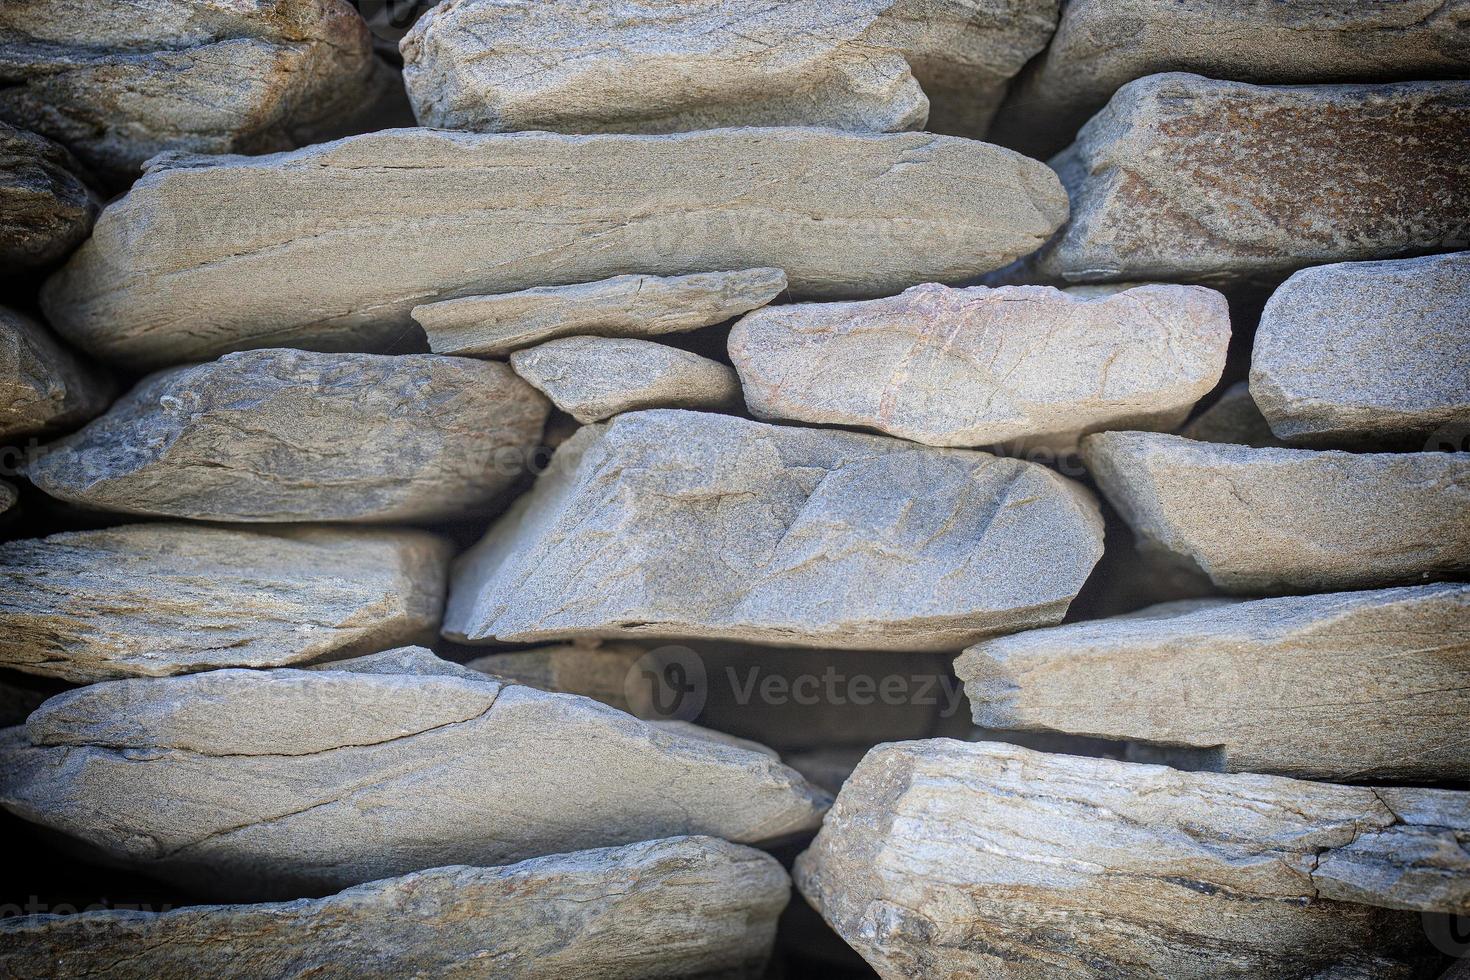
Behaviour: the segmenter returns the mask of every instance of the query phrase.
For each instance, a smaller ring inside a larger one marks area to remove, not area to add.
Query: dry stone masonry
[[[0,0],[0,797],[9,859],[0,886],[0,976],[148,978],[802,978],[914,980],[1450,980],[1470,899],[1470,0],[416,0]]]

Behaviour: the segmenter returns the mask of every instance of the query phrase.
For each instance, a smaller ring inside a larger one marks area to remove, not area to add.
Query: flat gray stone
[[[19,977],[61,973],[71,976],[192,980],[203,975],[266,979],[382,976],[474,976],[547,980],[576,976],[640,980],[651,977],[761,977],[774,940],[777,917],[788,901],[789,878],[775,859],[759,851],[707,837],[680,837],[537,858],[502,867],[443,867],[360,885],[325,898],[255,905],[189,906],[161,912],[116,910],[6,917],[0,921],[0,972]]]
[[[791,305],[761,309],[742,318],[730,333],[729,350],[751,412],[757,418],[862,427],[930,445],[1074,450],[1081,434],[1106,428],[1175,429],[1220,379],[1230,335],[1229,305],[1221,294],[1196,286],[1149,285],[1098,297],[1074,296],[1046,286],[952,288],[933,284],[913,287],[898,296],[864,302]]]
[[[1351,454],[1342,452],[1263,448],[1197,442],[1174,435],[1134,432],[1106,432],[1084,438],[1082,457],[1107,498],[1131,525],[1143,548],[1204,572],[1220,588],[1237,594],[1335,590],[1407,584],[1463,575],[1470,567],[1470,453]]]
[[[996,268],[1040,246],[1066,217],[1066,197],[1053,172],[1039,162],[987,144],[921,133],[874,135],[815,129],[733,129],[664,136],[485,135],[396,129],[267,157],[164,158],[100,218],[94,235],[43,289],[42,303],[54,328],[81,349],[138,367],[201,359],[244,347],[340,345],[413,329],[410,310],[438,300],[592,281],[632,273],[666,276],[751,268],[784,268],[793,296],[827,298],[881,295],[924,281],[962,281]]]
[[[1247,382],[1242,381],[1232,385],[1223,392],[1218,399],[1180,430],[1179,434],[1194,441],[1237,444],[1258,448],[1285,447],[1285,443],[1275,436],[1252,396]]]
[[[1470,794],[1440,790],[1343,786],[1268,776],[1180,772],[1166,767],[1037,752],[1015,746],[941,739],[881,746],[870,752],[846,783],[811,848],[796,860],[797,886],[829,923],[885,977],[1046,976],[1297,978],[1409,978],[1423,943],[1419,910],[1464,912],[1470,896]]]
[[[0,305],[0,439],[57,432],[76,427],[106,409],[115,390],[113,383],[91,367],[82,363],[43,327],[28,316]]]
[[[125,15],[105,3],[79,5],[68,0],[21,0],[0,6],[0,119],[40,132],[68,146],[87,166],[116,186],[126,186],[150,157],[170,149],[203,152],[269,152],[290,147],[292,130],[336,117],[359,103],[374,71],[369,32],[353,6],[344,0],[275,0],[269,3],[240,3],[229,0],[129,0]]]
[[[405,81],[421,125],[486,132],[525,130],[661,133],[729,126],[814,125],[869,132],[921,129],[982,137],[1010,78],[1044,46],[1058,20],[1058,0],[794,0],[773,6],[749,0],[698,0],[631,13],[611,11],[593,0],[548,0],[527,6],[483,0],[456,0],[430,8],[399,45],[405,59]]]
[[[647,340],[590,336],[560,338],[510,355],[510,365],[521,378],[548,396],[557,407],[584,424],[599,421],[624,412],[646,408],[727,409],[740,404],[741,385],[732,368],[697,354]]]
[[[413,307],[410,315],[422,326],[433,352],[468,356],[497,357],[550,340],[574,335],[646,337],[689,331],[724,322],[769,302],[787,289],[786,273],[778,269],[750,269],[739,271],[702,273],[680,276],[625,275],[588,283],[541,287],[488,296],[470,296]]]
[[[423,640],[437,632],[452,548],[447,541],[418,531],[304,527],[250,531],[172,523],[152,523],[67,533],[0,544],[0,666],[81,683],[128,676],[159,676],[224,667],[276,667],[356,654]]]
[[[1470,584],[1438,584],[1403,588],[1184,606],[1170,603],[1128,616],[1078,623],[983,641],[955,661],[977,724],[994,728],[1060,732],[1205,750],[1212,769],[1348,781],[1470,782],[1470,759],[1464,751],[1464,720],[1470,716],[1470,692],[1463,683],[1470,670]]]
[[[322,669],[218,670],[172,678],[110,681],[57,695],[32,714],[25,727],[0,733],[0,806],[69,837],[93,859],[127,867],[202,893],[256,901],[319,894],[375,879],[448,864],[495,865],[548,854],[689,834],[717,836],[737,843],[765,841],[816,827],[829,799],[766,754],[664,731],[588,699],[508,685],[463,668],[435,669],[433,655],[423,649],[408,657],[375,656],[361,673],[347,660]]]
[[[62,146],[40,135],[0,122],[0,281],[49,267],[65,259],[87,236],[101,204],[77,173],[79,165]],[[7,95],[0,81],[0,104]],[[0,53],[0,67],[5,54]]]
[[[1426,442],[1437,430],[1457,424],[1470,430],[1470,251],[1447,255],[1391,261],[1335,264],[1304,270],[1291,276],[1266,303],[1255,337],[1250,378],[1251,392],[1276,436],[1299,445],[1351,448],[1426,448]]]
[[[502,363],[427,355],[320,354],[279,349],[230,354],[210,363],[164,371],[147,378],[103,415],[79,432],[53,444],[27,468],[29,479],[51,496],[85,506],[118,512],[237,522],[316,521],[404,521],[455,517],[496,506],[526,467],[550,409],[545,399]]]
[[[579,636],[730,639],[802,647],[922,650],[958,649],[980,636],[1057,622],[1101,554],[1101,521],[1088,492],[1038,465],[976,452],[920,447],[897,440],[835,431],[773,426],[729,416],[653,409],[584,428],[560,446],[547,472],[455,567],[443,634],[458,641],[545,641]]]
[[[1057,30],[1045,52],[1016,79],[990,133],[990,139],[1042,159],[1066,147],[1080,127],[1126,82],[1159,72],[1190,71],[1209,77],[1260,83],[1364,82],[1454,77],[1470,74],[1470,5],[1463,0],[1412,0],[1387,4],[1370,0],[1336,0],[1328,4],[1300,4],[1253,0],[1067,0]]]
[[[1051,161],[1071,196],[1071,221],[1026,267],[1027,274],[1069,282],[1147,279],[1226,284],[1248,282],[1275,284],[1294,270],[1320,263],[1397,257],[1464,246],[1470,241],[1470,156],[1464,152],[1463,134],[1470,125],[1470,81],[1430,81],[1375,85],[1262,86],[1170,72],[1128,83],[1080,132],[1075,143]]]

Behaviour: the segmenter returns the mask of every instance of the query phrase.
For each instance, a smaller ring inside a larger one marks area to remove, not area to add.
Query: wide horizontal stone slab
[[[410,315],[422,326],[433,352],[494,358],[550,340],[575,335],[648,337],[688,331],[718,324],[770,302],[788,288],[785,273],[779,269],[750,269],[739,271],[699,273],[681,276],[623,275],[594,282],[532,288],[489,296],[470,296],[413,307]]]
[[[592,700],[503,684],[418,650],[341,662],[320,669],[220,670],[169,678],[109,681],[56,696],[31,715],[26,726],[0,735],[0,803],[14,814],[70,836],[91,858],[132,868],[205,894],[252,900],[320,894],[369,880],[447,864],[494,865],[547,854],[688,834],[706,834],[745,844],[814,828],[829,800],[768,755],[666,732]]]
[[[1139,546],[1205,572],[1217,587],[1239,593],[1334,590],[1405,584],[1462,575],[1470,566],[1470,453],[1359,454],[1202,443],[1172,435],[1134,432],[1106,432],[1085,437],[1081,447],[1086,464],[1103,491],[1140,538]]]
[[[318,521],[398,521],[453,517],[493,507],[526,467],[550,409],[544,398],[502,363],[426,355],[320,354],[280,349],[234,353],[209,363],[169,370],[150,376],[80,432],[54,443],[27,468],[29,479],[51,496],[90,507],[119,512],[235,522]]]
[[[1362,82],[1454,77],[1470,75],[1470,7],[1459,1],[1415,0],[1390,4],[1361,0],[1320,5],[1219,0],[1067,0],[1055,36],[1041,57],[1016,79],[991,131],[991,139],[1041,159],[1066,147],[1080,127],[1126,82],[1159,72],[1188,71],[1211,77],[1261,83]]]
[[[898,296],[863,302],[791,305],[761,309],[742,318],[732,330],[728,345],[751,412],[759,418],[863,427],[931,445],[1074,448],[1081,434],[1103,428],[1172,429],[1181,423],[1194,403],[1214,387],[1223,369],[1230,332],[1229,307],[1221,294],[1195,286],[1148,285],[1104,296],[1074,296],[1046,286],[952,288],[931,284],[913,287]]]
[[[114,392],[113,383],[91,367],[82,363],[43,327],[28,316],[0,305],[0,439],[60,431],[76,427],[106,409]]]
[[[981,642],[955,661],[977,724],[995,728],[1052,731],[1202,749],[1211,768],[1349,781],[1470,782],[1470,761],[1462,747],[1464,720],[1470,716],[1470,648],[1461,639],[1470,631],[1470,584],[1437,584],[1404,588],[1256,600],[1179,611],[1172,603],[1132,615],[1038,630]]]
[[[1470,244],[1470,159],[1463,151],[1463,134],[1470,125],[1470,81],[1433,81],[1372,85],[1262,86],[1170,72],[1128,83],[1080,132],[1075,143],[1051,161],[1068,190],[1072,203],[1070,223],[1028,264],[1030,274],[1072,282],[1151,279],[1230,283],[1254,280],[1272,285],[1303,266],[1340,261],[1391,258]]]
[[[93,977],[191,978],[206,975],[260,978],[291,976],[454,976],[480,973],[492,962],[494,976],[510,978],[606,977],[623,978],[709,976],[760,977],[770,952],[779,913],[789,900],[789,878],[774,858],[755,850],[707,837],[675,838],[548,856],[499,867],[443,867],[360,885],[329,897],[285,903],[180,907],[162,912],[119,910],[16,916],[0,919],[0,972],[18,976],[56,972]]]
[[[1458,424],[1470,431],[1470,251],[1453,254],[1391,261],[1335,264],[1304,270],[1291,276],[1268,300],[1255,335],[1250,380],[1252,394],[1276,435],[1298,445],[1374,448],[1422,448],[1437,430]]]
[[[740,404],[741,385],[732,368],[692,352],[641,339],[579,336],[554,340],[510,355],[510,365],[521,378],[548,396],[557,407],[583,423],[596,422],[624,412],[647,408],[728,409]]]
[[[604,425],[587,426],[559,447],[547,473],[456,565],[443,633],[456,640],[527,642],[580,636],[733,639],[784,645],[865,649],[956,649],[981,636],[1059,621],[1101,553],[1101,522],[1093,500],[1081,487],[1037,465],[976,452],[919,447],[897,440],[835,431],[773,426],[727,416],[667,409],[625,414]]]
[[[143,0],[128,3],[126,16],[112,16],[107,4],[80,6],[66,0],[13,0],[0,9],[0,118],[45,134],[67,145],[93,170],[120,187],[133,179],[147,159],[166,150],[205,152],[267,152],[291,147],[294,130],[332,119],[355,105],[370,81],[374,66],[367,27],[347,0],[273,0],[263,3],[240,3],[229,0]]]
[[[1409,977],[1421,924],[1416,910],[1463,911],[1470,896],[1470,794],[1428,789],[1354,787],[1258,775],[1186,773],[1159,766],[1042,753],[998,743],[965,743],[942,739],[882,746],[869,753],[846,783],[811,848],[798,858],[794,874],[798,887],[829,923],[885,977],[1013,976],[1216,977]]]
[[[82,683],[127,676],[158,676],[224,667],[276,667],[372,651],[425,639],[437,632],[452,548],[446,540],[418,531],[308,527],[251,531],[173,523],[155,523],[73,532],[0,544],[0,666]]]
[[[62,260],[88,236],[100,203],[77,173],[79,165],[63,147],[43,136],[0,122],[0,281],[47,268]],[[0,104],[5,97],[5,90],[0,86]]]
[[[1179,434],[1194,441],[1238,444],[1258,448],[1281,448],[1287,445],[1275,436],[1252,396],[1247,382],[1241,381],[1230,386],[1207,408],[1179,430]]]
[[[410,310],[437,300],[597,280],[623,274],[675,275],[762,267],[784,268],[794,296],[819,297],[882,295],[927,280],[960,281],[996,268],[1040,246],[1067,216],[1066,198],[1054,174],[1039,162],[987,144],[927,134],[863,135],[816,129],[733,129],[664,136],[482,135],[411,129],[385,131],[276,155],[247,158],[174,158],[160,162],[100,218],[92,239],[47,283],[41,300],[53,325],[77,346],[130,364],[156,366],[248,347],[341,344],[411,328]]]
[[[725,126],[815,125],[870,132],[925,128],[926,117],[932,131],[981,137],[1009,79],[1044,46],[1057,21],[1057,0],[835,0],[795,0],[774,6],[750,0],[696,0],[633,16],[613,15],[593,0],[550,0],[532,5],[463,0],[432,7],[401,42],[407,88],[421,125],[486,132],[524,130],[662,133]]]

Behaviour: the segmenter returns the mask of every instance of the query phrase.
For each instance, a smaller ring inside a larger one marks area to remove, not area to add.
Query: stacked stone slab
[[[99,207],[96,196],[79,175],[80,167],[64,147],[40,135],[0,122],[0,278],[8,279],[55,265],[87,237]]]

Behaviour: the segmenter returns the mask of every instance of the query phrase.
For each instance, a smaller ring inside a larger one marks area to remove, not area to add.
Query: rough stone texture
[[[78,164],[63,147],[37,134],[0,122],[0,280],[55,264],[64,258],[88,236],[100,203],[77,173]],[[0,80],[0,102],[6,97]],[[5,55],[0,52],[0,66]]]
[[[1052,160],[1073,201],[1071,222],[1027,265],[1031,274],[1073,282],[1145,279],[1230,283],[1250,280],[1273,283],[1303,266],[1336,261],[1391,258],[1470,244],[1470,160],[1463,135],[1470,126],[1470,81],[1420,82],[1378,85],[1259,86],[1171,72],[1128,83],[1079,134],[1076,143]]]
[[[81,362],[52,337],[46,329],[27,316],[0,305],[0,439],[58,431],[77,426],[106,409],[114,390],[112,382]]]
[[[1260,448],[1280,448],[1287,445],[1276,437],[1253,399],[1247,382],[1242,381],[1232,385],[1223,392],[1217,400],[1180,430],[1179,435],[1201,442],[1228,443]]]
[[[112,511],[225,521],[401,521],[463,516],[465,512],[493,507],[526,467],[550,406],[504,364],[431,355],[316,354],[293,350],[264,350],[227,355],[215,362],[161,372],[144,380],[102,417],[52,446],[27,469],[31,481],[54,498]]]
[[[912,287],[896,297],[857,303],[801,304],[767,308],[742,317],[730,333],[729,348],[751,412],[758,418],[865,427],[930,445],[959,446],[1039,445],[1071,451],[1082,434],[1103,428],[1173,429],[1220,379],[1230,334],[1229,310],[1224,296],[1197,286],[1150,285],[1102,297],[1076,297],[1046,286],[952,288],[933,284]]]
[[[1384,590],[1269,599],[1220,605],[1169,604],[1124,617],[1084,622],[985,641],[969,649],[955,662],[977,724],[996,728],[1053,731],[1210,750],[1214,768],[1346,781],[1470,782],[1470,759],[1463,749],[1470,704],[1470,584],[1441,584]]]
[[[464,666],[493,676],[510,683],[521,684],[549,692],[573,694],[587,697],[643,718],[642,698],[628,696],[640,692],[637,687],[630,693],[629,676],[648,651],[640,645],[623,643],[597,644],[569,643],[553,645],[522,651],[492,654],[468,661]]]
[[[323,669],[219,670],[171,678],[104,682],[53,697],[20,728],[0,735],[0,803],[17,815],[76,838],[94,859],[122,864],[206,894],[253,900],[318,894],[374,879],[447,864],[497,864],[548,854],[685,834],[709,834],[739,843],[767,840],[816,827],[829,800],[792,771],[763,754],[666,732],[589,699],[506,685],[418,650],[372,657],[362,673],[348,660]]]
[[[457,641],[534,641],[578,636],[734,639],[794,646],[915,650],[956,649],[981,636],[1059,621],[1101,553],[1101,520],[1087,491],[1040,466],[981,453],[918,447],[898,440],[832,431],[773,426],[728,416],[656,409],[622,416],[607,424],[585,427],[558,449],[548,472],[455,567],[444,633]]]
[[[276,667],[374,650],[424,639],[438,630],[451,548],[447,541],[416,531],[306,527],[253,531],[159,523],[64,533],[0,545],[0,665],[81,683],[128,676],[159,676],[222,667]]]
[[[290,147],[292,129],[332,119],[359,103],[375,69],[367,27],[347,0],[133,0],[126,4],[78,4],[64,0],[7,0],[0,9],[0,118],[42,133],[68,146],[86,165],[115,185],[127,185],[148,158],[167,150],[202,152],[268,152]]]
[[[1369,0],[1305,4],[1252,0],[1066,0],[1057,31],[1043,55],[1017,78],[990,132],[990,139],[1042,159],[1066,147],[1077,131],[1126,82],[1159,72],[1188,71],[1209,77],[1261,83],[1361,82],[1463,77],[1470,74],[1470,4],[1462,0],[1410,0],[1386,4]]]
[[[510,355],[511,366],[520,377],[548,396],[555,405],[584,424],[599,421],[627,411],[661,407],[718,410],[738,406],[741,396],[741,384],[730,367],[694,353],[646,340],[579,336],[555,340]]]
[[[707,837],[680,837],[538,858],[499,868],[444,867],[364,884],[326,898],[278,904],[182,907],[161,913],[128,910],[9,917],[0,921],[0,972],[8,976],[52,975],[190,980],[202,976],[250,978],[478,977],[556,980],[572,976],[619,978],[714,976],[759,978],[774,940],[777,916],[788,901],[789,879],[775,859],[755,850]]]
[[[813,846],[796,861],[795,879],[806,898],[886,978],[952,977],[1275,978],[1408,977],[1407,956],[1421,930],[1418,915],[1350,903],[1370,902],[1398,909],[1465,909],[1470,871],[1463,848],[1470,839],[1470,794],[1438,790],[1361,788],[1257,775],[1186,774],[1165,767],[1042,753],[997,743],[964,743],[945,739],[881,746],[869,754],[846,783]]]
[[[744,129],[661,136],[478,135],[413,129],[388,131],[272,156],[164,159],[101,216],[93,236],[44,288],[42,302],[54,327],[80,347],[127,363],[155,365],[243,348],[335,341],[411,327],[410,310],[436,300],[590,281],[628,273],[671,275],[762,267],[783,268],[796,297],[880,296],[925,280],[964,281],[1036,249],[1067,216],[1066,198],[1054,173],[1039,162],[990,145],[930,134],[862,135],[814,129]]]
[[[0,479],[0,513],[5,513],[18,502],[18,492],[14,485]]]
[[[676,276],[624,275],[589,283],[533,288],[505,294],[466,297],[413,307],[411,315],[422,326],[433,352],[496,358],[549,340],[576,335],[648,337],[688,331],[721,323],[770,302],[788,288],[785,273],[778,269],[750,269]]]
[[[1427,439],[1440,428],[1458,423],[1470,426],[1470,251],[1448,255],[1391,261],[1334,264],[1297,272],[1266,303],[1254,341],[1250,380],[1251,392],[1275,434],[1298,445],[1424,449]]]
[[[529,5],[483,0],[449,0],[422,16],[401,43],[409,94],[422,125],[487,132],[518,130],[661,133],[727,126],[815,125],[869,132],[924,128],[973,137],[982,136],[1011,77],[1044,46],[1058,20],[1057,0],[799,0],[773,5],[747,0],[708,0],[613,10],[593,0],[553,0]]]
[[[1219,588],[1238,593],[1333,590],[1403,584],[1462,575],[1470,568],[1470,453],[1354,454],[1202,443],[1172,435],[1110,431],[1085,437],[1081,447],[1087,466],[1110,501],[1134,529],[1141,548],[1168,555],[1207,574]]]

